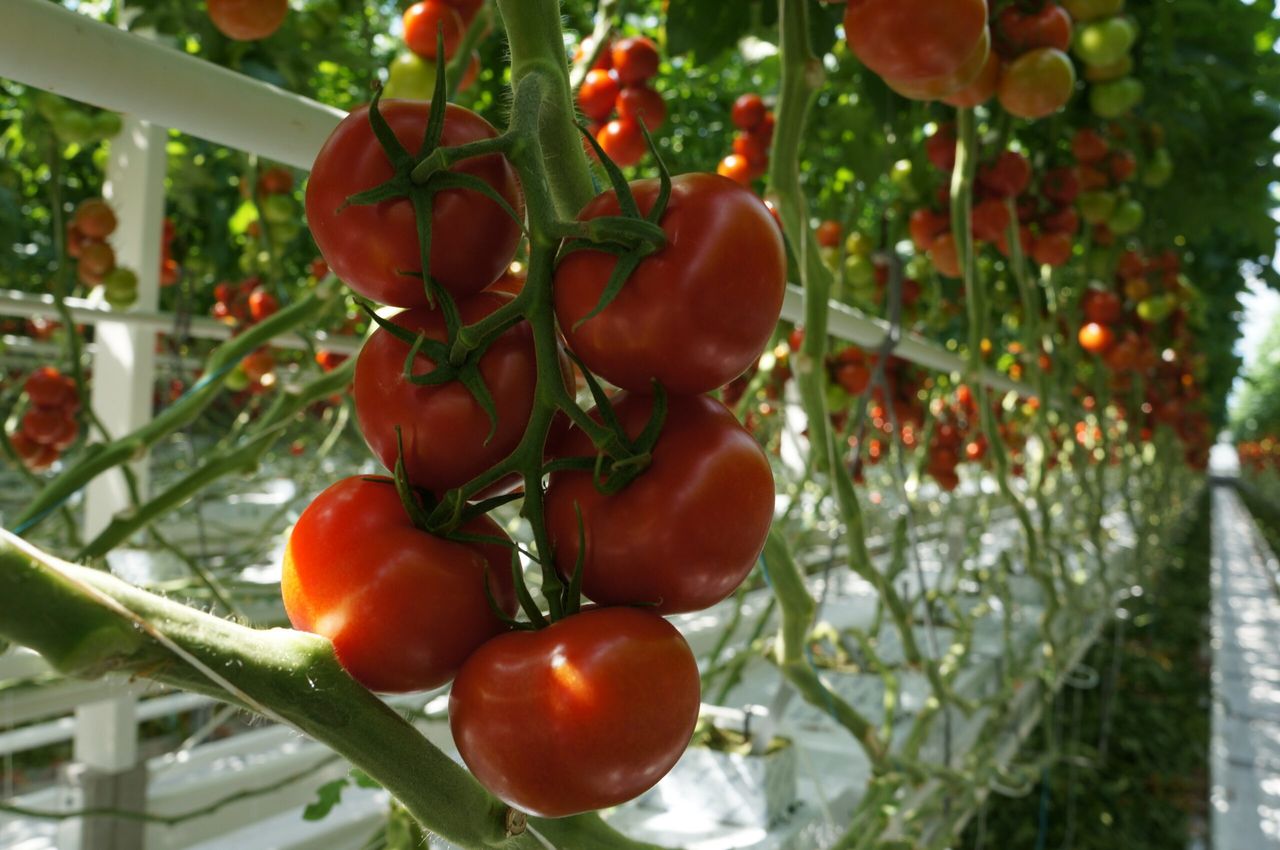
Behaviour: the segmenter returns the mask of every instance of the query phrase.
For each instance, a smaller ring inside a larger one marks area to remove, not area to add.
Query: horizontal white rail
[[[0,76],[107,109],[124,112],[150,122],[303,169],[309,169],[321,145],[345,113],[91,18],[45,0],[3,0],[0,6]]]
[[[229,340],[234,335],[232,326],[208,317],[192,316],[184,323],[178,324],[175,314],[137,311],[116,312],[104,304],[80,298],[69,297],[63,300],[74,321],[78,323],[91,324],[103,321],[150,329],[169,335],[181,332],[194,338],[216,340]],[[38,295],[11,290],[0,290],[0,314],[28,318],[37,317],[58,318],[54,296]],[[363,338],[348,335],[336,336],[319,332],[314,335],[316,347],[344,354],[353,354],[359,351]],[[300,335],[291,333],[274,338],[271,344],[282,349],[308,350],[307,341]]]
[[[256,153],[308,171],[321,145],[343,115],[341,111],[94,20],[44,0],[3,0],[5,21],[0,30],[0,75],[95,105],[132,114],[149,121],[240,150]],[[831,331],[835,337],[869,348],[879,347],[888,332],[888,323],[867,317],[846,306],[833,303]],[[937,371],[964,372],[964,360],[934,343],[916,335],[905,335],[895,351],[899,357]],[[983,383],[1000,391],[1027,392],[1027,387],[989,369],[980,376]],[[789,286],[782,316],[792,322],[803,318],[803,292]],[[13,309],[0,299],[0,308]],[[158,324],[168,321],[153,315]]]

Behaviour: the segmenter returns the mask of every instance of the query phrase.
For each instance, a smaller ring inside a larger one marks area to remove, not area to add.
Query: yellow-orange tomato
[[[1065,106],[1073,93],[1076,80],[1074,66],[1070,58],[1063,52],[1054,48],[1041,48],[1022,55],[1007,67],[1001,77],[998,92],[999,101],[1005,110],[1018,117],[1035,120],[1052,114]]]

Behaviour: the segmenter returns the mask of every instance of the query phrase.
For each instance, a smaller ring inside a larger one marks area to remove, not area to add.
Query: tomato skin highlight
[[[306,193],[306,214],[313,236],[332,272],[360,294],[385,305],[416,308],[428,304],[421,277],[420,251],[412,205],[406,197],[367,206],[342,206],[349,196],[377,186],[394,176],[392,166],[371,131],[366,105],[350,112],[326,142],[313,167]],[[448,190],[436,194],[432,209],[431,275],[456,298],[478,292],[499,277],[514,256],[520,237],[520,227],[494,201],[470,190]],[[505,157],[497,154],[465,160],[450,170],[483,179],[522,216],[523,201],[515,171]],[[382,100],[379,109],[403,146],[416,152],[426,132],[430,102]],[[448,104],[441,145],[452,146],[497,136],[497,132],[485,119],[461,107]]]
[[[774,481],[766,454],[753,437],[719,401],[706,396],[670,396],[666,418],[649,467],[621,491],[607,496],[596,488],[591,471],[563,471],[552,474],[546,496],[547,523],[559,571],[567,579],[572,575],[579,553],[579,510],[586,549],[583,565],[583,595],[602,605],[644,605],[660,615],[702,610],[728,597],[749,574],[762,550],[773,517]],[[622,393],[613,406],[629,436],[639,436],[652,413],[652,397]],[[592,456],[596,451],[586,434],[574,427],[553,451],[557,457]]]
[[[464,762],[483,786],[512,806],[539,817],[561,817],[612,806],[638,796],[659,781],[679,759],[692,735],[699,711],[700,685],[696,661],[686,641],[674,627],[656,614],[630,607],[587,610],[534,632],[512,632],[488,642],[466,661],[451,690],[449,706],[451,732]]]
[[[291,531],[284,555],[281,592],[292,626],[330,638],[343,668],[366,687],[379,692],[406,692],[431,689],[450,681],[467,658],[484,642],[505,631],[507,626],[490,611],[484,589],[486,564],[492,594],[502,611],[513,616],[517,605],[511,576],[510,549],[501,543],[461,543],[428,534],[413,527],[389,478],[356,476],[332,484],[306,508]],[[504,541],[508,539],[496,523],[484,516],[463,525],[463,531]]]
[[[533,336],[527,322],[521,321],[496,339],[480,360],[480,373],[496,407],[498,424],[493,439],[485,442],[492,426],[486,413],[464,385],[455,380],[439,386],[415,386],[405,378],[402,367],[411,347],[380,328],[373,333],[360,352],[354,379],[354,394],[358,423],[371,450],[389,470],[394,469],[398,450],[394,427],[401,426],[406,472],[411,483],[437,494],[464,484],[505,458],[518,444],[526,431],[533,406],[537,373]],[[443,343],[447,338],[443,316],[437,309],[421,308],[394,316],[393,323]],[[463,324],[473,324],[511,300],[503,293],[483,292],[457,304]],[[431,359],[419,353],[414,365],[414,375],[428,374],[433,367]]]
[[[785,286],[786,260],[781,236],[765,205],[748,190],[721,176],[696,173],[673,177],[670,200],[661,222],[668,241],[663,248],[643,259],[609,306],[580,326],[576,325],[596,307],[618,258],[603,252],[582,249],[563,259],[555,274],[555,303],[557,316],[570,348],[597,374],[621,388],[648,393],[655,378],[673,393],[698,394],[723,386],[753,364],[769,340],[780,315]],[[618,200],[611,190],[594,198],[579,215],[579,221],[620,214]],[[631,182],[641,214],[648,214],[660,188],[656,179]]]

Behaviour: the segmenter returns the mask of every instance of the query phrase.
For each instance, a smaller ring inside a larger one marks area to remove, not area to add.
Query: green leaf
[[[320,786],[316,791],[317,797],[303,809],[303,819],[309,821],[316,821],[324,819],[340,801],[343,789],[349,784],[349,780],[344,777],[332,781]]]

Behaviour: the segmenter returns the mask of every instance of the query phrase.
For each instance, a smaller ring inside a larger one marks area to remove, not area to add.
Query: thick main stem
[[[507,31],[512,63],[512,87],[517,90],[527,76],[537,74],[543,78],[542,105],[540,112],[538,134],[545,158],[543,163],[556,211],[561,218],[572,218],[595,194],[588,163],[578,128],[561,25],[559,0],[497,0]]]

